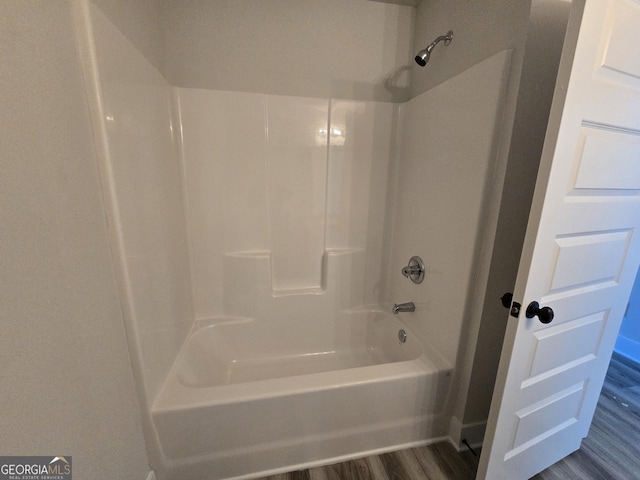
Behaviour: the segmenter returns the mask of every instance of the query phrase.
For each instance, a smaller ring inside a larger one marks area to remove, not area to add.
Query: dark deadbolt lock
[[[513,295],[511,292],[507,292],[500,298],[502,305],[506,308],[510,308],[510,315],[515,318],[518,318],[520,311],[521,305],[517,302],[513,302]]]
[[[533,318],[534,316],[538,316],[539,321],[544,324],[548,324],[553,320],[554,316],[554,310],[547,306],[541,308],[538,302],[534,301],[527,306],[526,312],[526,318]]]
[[[518,318],[520,313],[521,305],[521,304],[517,302],[513,302],[512,307],[511,305],[510,315],[515,318]]]

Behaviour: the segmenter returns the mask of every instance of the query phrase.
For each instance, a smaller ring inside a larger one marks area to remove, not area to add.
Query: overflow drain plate
[[[407,339],[407,335],[405,330],[404,329],[400,329],[398,332],[398,338],[401,343],[405,343]]]

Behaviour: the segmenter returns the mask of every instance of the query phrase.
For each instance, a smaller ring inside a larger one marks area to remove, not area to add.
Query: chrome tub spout
[[[415,310],[415,304],[412,302],[406,302],[408,303],[394,304],[394,305],[392,309],[392,314],[397,314],[401,312],[414,312]]]

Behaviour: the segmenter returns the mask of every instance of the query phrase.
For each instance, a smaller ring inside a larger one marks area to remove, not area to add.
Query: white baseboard
[[[463,442],[464,439],[474,449],[482,446],[486,425],[486,421],[476,422],[463,425],[456,417],[452,417],[450,424],[449,435],[454,447],[461,451],[468,448]]]
[[[637,363],[640,363],[640,343],[637,341],[627,337],[620,335],[617,339],[615,346],[615,351],[620,354],[624,356]]]

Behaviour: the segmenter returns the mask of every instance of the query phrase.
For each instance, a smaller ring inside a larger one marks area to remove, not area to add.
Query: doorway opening
[[[627,306],[622,323],[614,349],[615,352],[639,364],[640,364],[640,270],[639,268],[635,281]]]

